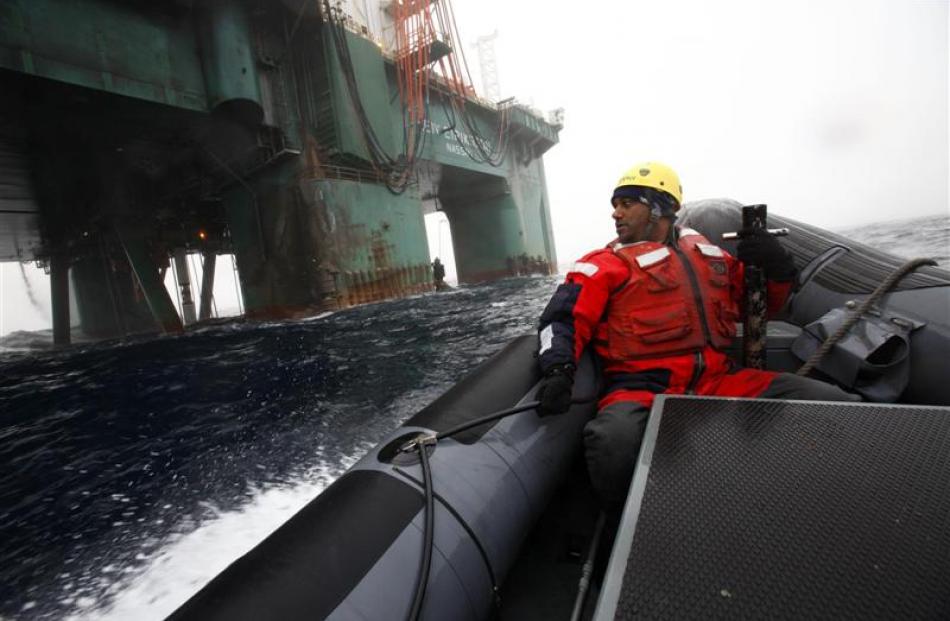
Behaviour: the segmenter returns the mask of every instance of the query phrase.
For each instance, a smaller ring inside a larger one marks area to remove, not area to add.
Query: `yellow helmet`
[[[650,188],[668,195],[676,202],[670,206],[674,212],[679,209],[682,201],[682,187],[678,176],[674,170],[667,165],[657,162],[644,162],[633,167],[626,171],[619,180],[615,189],[613,199],[625,196],[638,197],[636,188]]]

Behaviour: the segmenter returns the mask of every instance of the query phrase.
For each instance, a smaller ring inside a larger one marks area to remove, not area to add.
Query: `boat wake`
[[[333,463],[321,463],[297,481],[273,488],[255,490],[247,504],[235,509],[223,510],[209,504],[204,505],[205,512],[196,528],[194,518],[185,518],[179,526],[178,533],[168,537],[165,543],[150,553],[138,555],[139,565],[118,570],[107,566],[87,589],[103,594],[94,599],[66,591],[62,603],[73,606],[75,610],[64,618],[76,621],[137,619],[141,621],[163,619],[231,563],[256,545],[313,499],[358,459],[359,455],[352,455]]]

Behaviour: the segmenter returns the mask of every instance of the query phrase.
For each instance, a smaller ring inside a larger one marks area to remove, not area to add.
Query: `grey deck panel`
[[[720,619],[724,618],[821,619],[944,619],[950,617],[950,408],[661,396],[654,407],[597,609],[595,619]]]

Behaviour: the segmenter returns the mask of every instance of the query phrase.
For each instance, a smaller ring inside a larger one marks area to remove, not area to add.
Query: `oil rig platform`
[[[449,220],[460,283],[495,279],[528,269],[549,274],[556,265],[542,155],[556,143],[562,122],[513,101],[485,101],[472,88],[450,0],[6,0],[0,4],[0,261],[38,261],[50,274],[54,343],[69,343],[71,301],[85,336],[107,338],[147,331],[179,332],[189,323],[210,317],[216,257],[231,254],[236,258],[244,310],[249,317],[294,317],[433,289],[424,215],[441,209]],[[190,255],[201,255],[203,278],[194,296],[187,278],[180,278],[181,315],[163,284],[165,270],[174,262],[180,275]]]

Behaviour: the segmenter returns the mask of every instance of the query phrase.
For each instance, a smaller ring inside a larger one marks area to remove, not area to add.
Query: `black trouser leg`
[[[862,401],[861,397],[843,390],[834,385],[810,378],[787,373],[780,373],[760,396],[761,398],[832,401]]]

